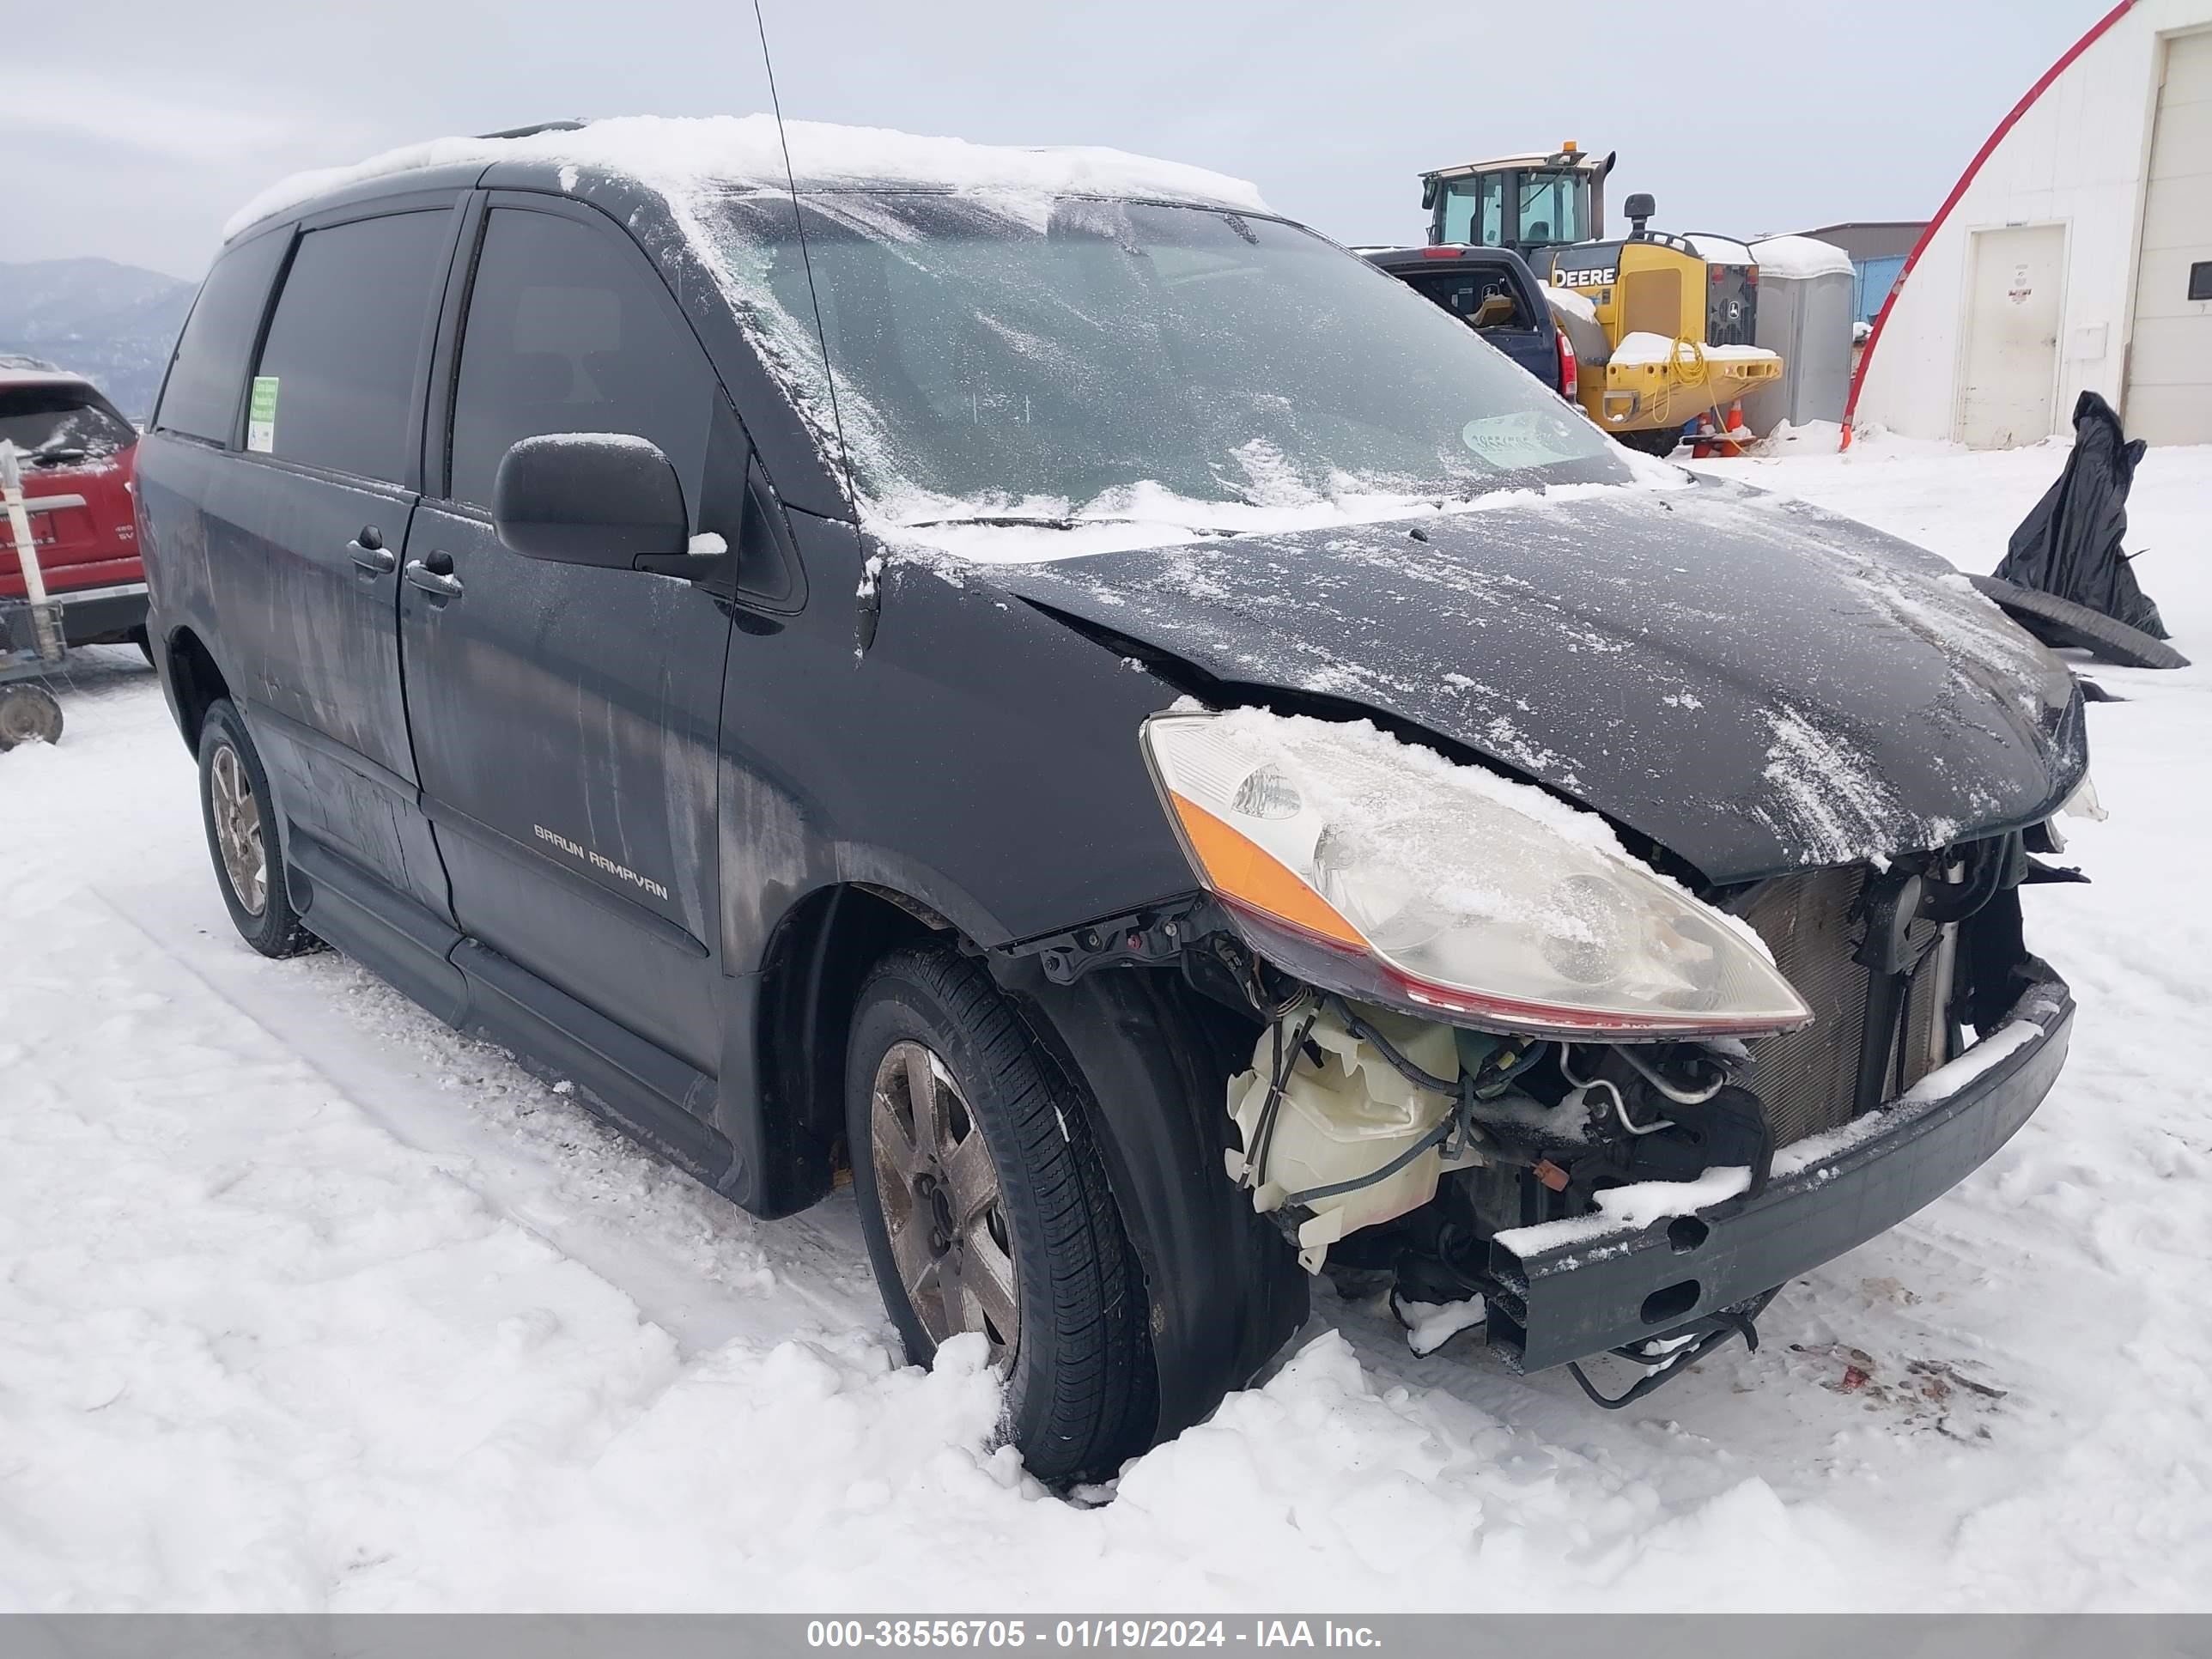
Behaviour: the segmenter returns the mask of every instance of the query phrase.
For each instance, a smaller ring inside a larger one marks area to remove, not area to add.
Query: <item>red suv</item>
[[[12,440],[21,459],[29,524],[48,595],[62,605],[64,635],[70,645],[143,641],[148,602],[134,520],[133,482],[138,431],[94,386],[82,377],[29,358],[0,357],[0,440]],[[0,602],[25,598],[27,586],[13,539],[0,528]]]

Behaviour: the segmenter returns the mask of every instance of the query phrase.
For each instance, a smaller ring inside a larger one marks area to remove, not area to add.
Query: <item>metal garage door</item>
[[[2200,33],[2168,41],[2146,192],[2124,416],[2129,435],[2166,444],[2212,443],[2212,33]]]
[[[1975,448],[1998,448],[2039,441],[2051,432],[2059,322],[2063,313],[2065,227],[2047,224],[1978,231],[1972,236],[1966,357],[1954,428],[1956,439]]]

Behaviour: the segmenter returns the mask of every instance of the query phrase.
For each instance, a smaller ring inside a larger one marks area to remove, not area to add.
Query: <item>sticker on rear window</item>
[[[273,453],[278,391],[278,376],[256,376],[252,383],[246,435],[247,450],[260,453]]]

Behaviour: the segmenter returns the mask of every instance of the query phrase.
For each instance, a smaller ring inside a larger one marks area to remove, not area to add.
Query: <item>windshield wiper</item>
[[[951,526],[978,526],[988,527],[1029,527],[1066,531],[1088,524],[1123,524],[1147,522],[1136,519],[1004,514],[980,514],[901,522],[899,528],[915,528]]]
[[[951,526],[1017,527],[1068,531],[1095,526],[1159,525],[1207,535],[1231,537],[1243,533],[1234,530],[1189,524],[1175,519],[1085,515],[1081,517],[1006,514],[979,514],[900,522],[897,529]]]

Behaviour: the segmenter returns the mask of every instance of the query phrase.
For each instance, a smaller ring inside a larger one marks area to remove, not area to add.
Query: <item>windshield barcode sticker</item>
[[[246,449],[258,453],[273,453],[279,378],[273,376],[256,376],[252,382],[246,434]]]
[[[1460,436],[1467,448],[1492,466],[1507,471],[1540,467],[1576,458],[1583,450],[1575,430],[1563,430],[1559,414],[1549,410],[1526,410],[1469,420],[1463,427]]]

